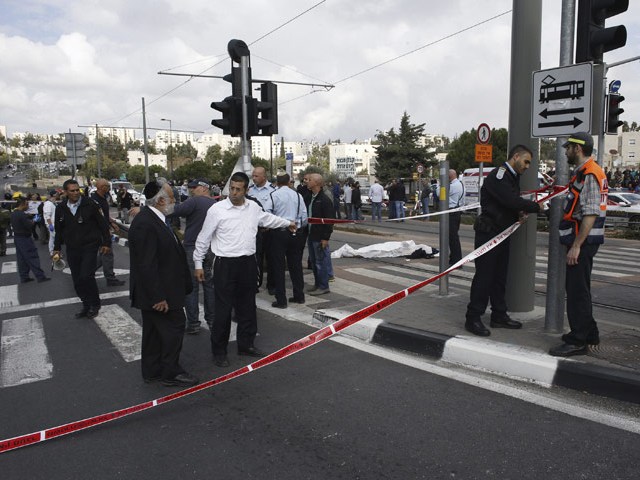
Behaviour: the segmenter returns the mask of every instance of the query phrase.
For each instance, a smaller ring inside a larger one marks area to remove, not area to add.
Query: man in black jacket
[[[76,314],[76,318],[95,318],[98,314],[100,307],[100,300],[95,275],[98,251],[103,254],[111,252],[111,238],[108,224],[99,207],[94,201],[81,195],[78,182],[72,178],[64,182],[63,186],[67,199],[56,206],[55,217],[55,238],[53,250],[53,256],[61,256],[61,245],[65,243],[68,264],[71,271],[74,287],[83,304],[82,310]]]
[[[306,291],[311,295],[322,295],[330,292],[329,285],[329,273],[331,269],[331,259],[330,255],[329,242],[333,229],[332,224],[309,224],[308,229],[309,233],[308,240],[309,257],[313,268],[314,278],[315,281],[313,286]],[[331,199],[323,192],[323,178],[319,173],[309,174],[308,187],[312,194],[308,204],[308,217],[335,219],[335,211]]]
[[[174,211],[175,200],[171,187],[162,180],[149,182],[143,190],[147,200],[146,205],[132,221],[128,236],[130,253],[130,296],[133,307],[141,310],[143,323],[141,358],[142,375],[145,382],[161,381],[165,386],[190,386],[198,383],[198,379],[186,372],[179,363],[186,321],[184,310],[185,298],[192,290],[191,273],[188,266],[184,249],[171,229],[166,223],[166,217]]]
[[[481,213],[478,217],[474,226],[475,234],[475,249],[481,246],[517,221],[524,222],[528,213],[538,213],[541,207],[536,202],[523,199],[520,195],[519,177],[531,166],[532,151],[524,145],[515,145],[509,153],[509,160],[500,167],[491,171],[484,182],[481,191]],[[470,299],[467,309],[465,327],[467,331],[479,336],[489,336],[490,332],[480,320],[490,299],[492,310],[490,326],[494,328],[518,329],[522,327],[521,323],[513,320],[508,316],[505,295],[509,256],[509,237],[491,250],[475,260],[476,270],[471,286]]]

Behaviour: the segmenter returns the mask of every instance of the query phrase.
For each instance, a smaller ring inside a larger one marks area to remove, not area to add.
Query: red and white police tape
[[[441,273],[413,285],[343,318],[246,366],[224,375],[178,392],[136,405],[85,419],[3,440],[0,440],[0,453],[6,452],[46,441],[78,431],[97,426],[119,418],[134,414],[149,409],[212,387],[276,362],[318,343],[330,337],[352,325],[392,305],[418,290],[430,284],[448,274],[452,271],[486,253],[501,243],[516,231],[521,224],[517,222],[481,246]],[[547,202],[551,197],[561,194],[564,190],[559,190],[542,200]]]

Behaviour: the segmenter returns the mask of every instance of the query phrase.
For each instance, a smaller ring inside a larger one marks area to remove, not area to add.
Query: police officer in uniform
[[[519,178],[531,165],[532,151],[524,145],[515,145],[509,153],[508,161],[498,168],[491,171],[484,181],[481,191],[481,213],[474,224],[476,249],[510,226],[516,221],[525,222],[528,213],[538,213],[541,207],[535,202],[521,198],[520,193]],[[475,260],[476,270],[472,283],[470,294],[470,301],[467,307],[465,329],[478,336],[490,336],[490,330],[486,328],[481,319],[490,299],[492,310],[490,326],[494,328],[518,329],[522,327],[521,323],[513,320],[508,316],[505,294],[509,255],[509,238]]]
[[[587,132],[577,132],[569,137],[564,146],[568,163],[577,167],[569,185],[569,191],[565,200],[563,218],[560,224],[560,241],[567,249],[566,274],[567,315],[571,331],[562,337],[563,344],[549,350],[550,355],[564,357],[588,353],[588,344],[597,345],[599,341],[599,331],[593,316],[590,282],[593,259],[604,239],[608,185],[605,173],[591,156],[593,149],[593,139]]]

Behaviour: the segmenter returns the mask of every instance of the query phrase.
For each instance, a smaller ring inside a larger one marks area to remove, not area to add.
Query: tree
[[[205,163],[206,163],[212,166],[220,166],[222,163],[222,150],[220,145],[216,144],[208,147],[205,157]]]
[[[555,139],[546,139],[542,138],[540,146],[540,160],[555,160],[556,154],[556,145],[557,143]]]
[[[203,178],[211,181],[214,176],[214,168],[205,162],[199,161],[192,161],[181,166],[174,170],[174,175],[176,178],[187,179]]]
[[[330,152],[329,145],[326,144],[321,146],[315,144],[312,148],[311,154],[309,155],[307,160],[309,164],[319,167],[326,172],[329,171],[330,161]]]
[[[433,155],[427,148],[419,145],[418,141],[424,134],[424,124],[417,125],[411,124],[409,115],[404,111],[398,133],[392,128],[387,132],[377,132],[376,137],[378,142],[377,151],[376,175],[383,184],[394,178],[410,177],[418,164],[429,166],[436,163],[432,160]]]
[[[22,143],[25,148],[36,145],[39,143],[39,139],[31,133],[27,133],[24,137]]]
[[[126,145],[126,149],[127,151],[134,150],[143,150],[143,144],[141,140],[129,140]]]
[[[454,169],[459,172],[467,168],[477,167],[478,165],[475,160],[476,128],[462,133],[460,136],[455,138],[450,144],[447,158],[450,168]],[[492,165],[499,165],[506,161],[508,142],[508,133],[506,129],[501,128],[499,129],[492,129],[491,143],[493,147],[493,160]]]
[[[107,136],[102,135],[98,137],[97,142],[99,152],[102,161],[105,162],[109,160],[113,162],[122,161],[127,162],[128,158],[127,151],[118,137],[113,135]]]

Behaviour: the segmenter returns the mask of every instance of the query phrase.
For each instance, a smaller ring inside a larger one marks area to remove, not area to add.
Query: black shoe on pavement
[[[150,377],[144,378],[143,376],[144,383],[154,383],[163,379],[159,376],[155,376],[157,377]]]
[[[51,279],[50,277],[45,277],[37,279],[37,282],[40,283],[48,281],[52,280]]]
[[[198,384],[199,382],[198,378],[185,372],[175,376],[174,378],[170,379],[165,379],[161,380],[161,383],[166,386],[193,386]]]
[[[91,308],[87,311],[86,316],[88,319],[92,319],[98,316],[99,310],[100,309],[95,308]]]
[[[465,324],[465,329],[475,335],[480,336],[487,337],[485,336],[490,336],[491,332],[484,325],[481,320],[478,319],[473,321],[467,321]]]
[[[79,319],[82,318],[86,318],[90,308],[84,307],[81,311],[75,314],[75,318]]]
[[[214,364],[219,367],[225,368],[230,366],[230,363],[226,354],[222,354],[224,355],[214,355]]]
[[[189,326],[185,328],[185,334],[194,335],[199,334],[200,330],[200,326],[199,325],[197,326]]]
[[[305,299],[296,299],[295,297],[291,297],[287,300],[291,303],[304,304],[305,304]]]
[[[34,281],[34,279],[29,277],[30,278],[28,278],[21,280],[21,283],[28,283]]]
[[[287,308],[287,304],[286,303],[282,304],[276,301],[272,303],[272,307],[281,309],[285,309]]]
[[[107,286],[123,286],[125,283],[125,281],[117,279],[113,278],[115,279],[107,279]]]
[[[255,347],[250,347],[248,348],[240,349],[239,347],[238,351],[238,355],[241,355],[254,357],[258,357],[258,358],[266,356],[266,353],[260,350]]]
[[[519,329],[522,328],[522,323],[511,319],[508,315],[504,317],[499,319],[494,319],[492,318],[489,325],[493,328]]]
[[[572,356],[577,355],[585,355],[588,353],[588,349],[587,345],[576,345],[565,343],[564,344],[554,347],[549,350],[549,354],[553,356],[564,357]]]

